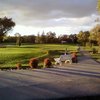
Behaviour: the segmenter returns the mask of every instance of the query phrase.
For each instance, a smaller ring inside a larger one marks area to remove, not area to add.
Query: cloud
[[[97,0],[0,0],[0,17],[7,16],[13,18],[17,25],[20,25],[34,27],[34,28],[38,27],[44,29],[42,28],[55,27],[63,27],[64,31],[66,26],[70,31],[73,28],[77,27],[81,26],[87,27],[89,27],[91,23],[92,25],[95,17],[96,16],[92,16],[96,14],[96,4]]]
[[[25,0],[7,0],[9,1],[4,0],[0,0],[0,6],[3,11],[3,9],[6,10],[15,10],[15,14],[16,12],[16,8],[18,12],[19,10],[19,13],[23,15],[24,19],[27,15],[29,18],[38,19],[50,19],[54,18],[69,17],[81,17],[93,14],[95,12],[96,6],[96,0],[27,0],[29,1]]]

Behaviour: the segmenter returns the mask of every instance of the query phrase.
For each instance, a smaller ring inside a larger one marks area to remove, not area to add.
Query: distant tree
[[[38,33],[35,39],[35,43],[58,43],[58,38],[56,37],[56,33],[54,32],[48,31],[50,32],[44,33],[44,30],[40,36],[40,33]]]
[[[14,27],[15,26],[15,22],[12,21],[12,18],[3,17],[5,18],[0,18],[0,43],[3,42],[4,37],[6,36],[7,32],[11,30],[13,26]]]
[[[45,31],[43,31],[40,38],[40,43],[46,43],[46,36],[44,32]]]
[[[16,38],[16,45],[21,46],[22,41],[21,36],[21,34],[17,33],[15,34]]]
[[[83,31],[81,31],[77,34],[78,42],[78,43],[82,44],[83,35]]]
[[[8,43],[15,43],[16,41],[16,37],[14,36],[7,36],[5,41],[3,42]]]
[[[89,40],[90,32],[89,31],[84,31],[84,37],[83,35],[84,39],[85,40],[83,40],[85,47],[88,42],[89,44]]]
[[[100,0],[98,0],[97,3],[97,10],[100,15]]]
[[[40,43],[40,39],[41,37],[39,31],[35,39],[35,43]]]
[[[64,35],[66,34],[58,36],[59,40],[62,41],[67,41],[68,37],[68,35]]]
[[[80,31],[78,35],[77,34],[78,40],[78,42],[82,44],[84,46],[86,46],[86,43],[89,42],[89,38],[90,34],[89,31],[84,31],[86,32]]]
[[[55,43],[56,39],[56,34],[57,33],[53,32],[50,31],[46,33],[46,42],[49,43]]]
[[[78,43],[77,39],[78,41],[77,35],[75,34],[73,34],[73,40],[74,44],[77,44]]]
[[[65,34],[63,35],[58,36],[58,41],[59,39],[60,43],[65,42],[63,43],[76,44],[77,42],[77,38],[76,34],[72,34],[68,35]]]
[[[26,42],[31,43],[35,43],[35,36],[34,35],[30,35],[28,36],[27,37],[27,38],[28,41]]]
[[[70,43],[76,44],[77,43],[77,39],[78,39],[76,35],[77,34],[70,34],[68,40],[69,40],[69,44]]]

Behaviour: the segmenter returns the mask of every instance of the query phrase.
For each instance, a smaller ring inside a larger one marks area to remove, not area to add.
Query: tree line
[[[41,44],[48,43],[46,44],[60,43],[76,44],[77,44],[77,39],[76,34],[68,35],[61,35],[57,37],[56,34],[57,33],[51,32],[46,32],[48,33],[43,33],[40,35],[41,34],[37,34],[37,36],[33,35],[29,35],[21,36],[21,34],[17,33],[16,32],[17,36],[16,35],[14,36],[6,36],[5,40],[2,42],[9,43],[15,43],[20,45],[20,43],[34,43]]]
[[[7,33],[11,30],[12,30],[15,25],[16,25],[14,21],[13,22],[12,18],[11,18],[3,17],[5,18],[0,18],[0,43],[4,42],[9,43],[15,43],[20,46],[23,43],[33,43],[31,44],[36,43],[40,44],[47,43],[60,43],[75,44],[79,44],[84,46],[88,45],[90,46],[95,45],[99,45],[100,47],[100,24],[97,25],[89,31],[80,31],[80,32],[76,34],[72,34],[68,35],[66,34],[60,35],[57,37],[55,32],[52,32],[50,31],[46,33],[42,32],[41,34],[38,33],[37,35],[33,35],[21,36],[21,34],[19,33],[15,33],[15,35],[13,36],[7,36]]]

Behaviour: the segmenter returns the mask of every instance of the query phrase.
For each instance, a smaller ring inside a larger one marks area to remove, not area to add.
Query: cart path
[[[89,53],[90,52],[84,51],[82,48],[80,52],[82,56],[80,57],[79,58],[79,63],[82,64],[87,64],[96,65],[100,65],[99,63],[92,59]]]

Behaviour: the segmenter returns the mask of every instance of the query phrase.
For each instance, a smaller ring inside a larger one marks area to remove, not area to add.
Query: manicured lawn
[[[33,57],[39,58],[41,63],[42,61],[43,63],[43,59],[46,57],[50,57],[52,58],[58,56],[59,56],[59,52],[63,52],[63,54],[66,48],[68,49],[66,50],[75,51],[76,51],[77,47],[73,45],[56,44],[55,44],[37,44],[33,45],[23,45],[20,47],[18,47],[14,45],[6,45],[6,48],[0,48],[0,67],[9,67],[16,66],[16,63],[20,62],[24,65],[26,65],[24,66],[28,65],[29,59]]]

